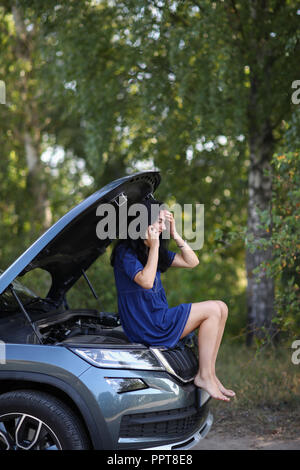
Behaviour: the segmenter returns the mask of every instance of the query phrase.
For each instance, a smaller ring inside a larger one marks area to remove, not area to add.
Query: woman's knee
[[[216,301],[221,311],[221,313],[222,319],[226,321],[228,316],[228,308],[225,302],[221,301],[222,300],[218,300]]]
[[[190,322],[193,322],[195,324],[195,328],[198,327],[203,320],[213,317],[220,322],[222,321],[226,321],[228,310],[226,304],[221,301],[210,300],[206,301],[192,304],[192,307],[190,317]]]
[[[219,321],[221,321],[222,317],[222,311],[221,307],[218,303],[217,301],[211,300],[209,301],[207,301],[206,310],[206,318],[213,317]]]
[[[219,304],[215,301],[213,300],[208,300],[210,301],[206,301],[192,304],[191,312],[190,316],[190,320],[194,322],[197,326],[198,327],[202,321],[207,319],[212,316],[216,318],[220,321],[221,321],[222,315],[221,308]]]
[[[212,311],[213,316],[217,318],[220,322],[222,319],[222,309],[220,305],[217,301],[214,301],[214,307]]]

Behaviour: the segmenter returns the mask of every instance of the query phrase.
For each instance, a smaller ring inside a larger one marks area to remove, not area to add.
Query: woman
[[[157,220],[151,220],[151,207],[153,203],[161,207],[161,202],[154,199],[148,199],[141,202],[147,207],[148,221],[148,226],[145,238],[119,240],[112,253],[111,263],[114,268],[115,279],[118,295],[118,308],[123,328],[130,341],[144,344],[148,346],[157,346],[174,347],[178,341],[198,328],[199,369],[194,380],[195,385],[207,391],[213,398],[227,401],[236,394],[231,390],[226,389],[216,376],[215,363],[223,334],[228,312],[226,304],[218,300],[211,300],[193,303],[183,303],[170,309],[160,277],[161,272],[165,272],[170,267],[193,268],[199,264],[199,260],[194,252],[176,231],[175,222],[172,213],[166,210],[160,210]],[[162,238],[162,231],[166,229],[165,222],[169,223],[170,235],[175,241],[181,252],[180,254],[167,250],[167,240]]]

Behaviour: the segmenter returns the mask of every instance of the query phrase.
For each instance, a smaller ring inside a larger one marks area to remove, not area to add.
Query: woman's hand
[[[173,214],[169,211],[165,210],[164,213],[166,220],[169,222],[170,226],[170,234],[171,238],[176,238],[178,234],[177,233],[175,224],[175,220]]]
[[[149,225],[146,234],[147,242],[148,240],[148,245],[150,248],[153,247],[159,246],[159,232],[152,226],[154,225]]]
[[[151,225],[147,227],[145,244],[150,248],[147,262],[143,270],[139,271],[135,276],[134,281],[142,287],[146,289],[152,289],[153,285],[156,275],[158,262],[159,252],[159,231],[153,226]]]

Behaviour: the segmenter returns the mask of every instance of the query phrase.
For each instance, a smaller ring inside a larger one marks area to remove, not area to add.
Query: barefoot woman
[[[169,308],[159,274],[166,271],[170,267],[193,268],[199,264],[198,258],[194,252],[176,231],[174,217],[169,211],[160,209],[158,219],[152,220],[151,204],[159,205],[163,203],[152,199],[142,201],[147,208],[148,220],[148,226],[145,238],[119,240],[112,253],[111,261],[114,271],[118,296],[118,308],[122,325],[130,341],[142,343],[148,346],[157,346],[174,347],[179,340],[198,328],[199,360],[199,369],[194,380],[195,385],[205,390],[214,398],[226,401],[235,395],[233,391],[225,388],[216,376],[215,364],[223,333],[228,313],[227,304],[218,300],[211,300],[194,303],[183,303],[175,307]],[[170,223],[170,235],[175,241],[181,252],[177,253],[168,250],[166,246],[166,240],[162,238],[162,231],[166,229],[165,221]]]

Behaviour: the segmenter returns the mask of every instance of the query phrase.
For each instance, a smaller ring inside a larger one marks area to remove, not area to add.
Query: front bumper
[[[177,444],[172,444],[149,448],[146,450],[190,450],[194,448],[202,439],[204,439],[209,432],[213,423],[213,415],[209,412],[205,421],[202,425],[200,429],[196,432],[189,438],[176,443]]]
[[[94,399],[94,406],[91,402],[95,419],[99,411],[104,421],[98,434],[103,438],[103,448],[109,450],[152,449],[191,448],[208,433],[212,423],[212,416],[209,412],[209,394],[199,394],[193,383],[184,384],[174,379],[167,372],[149,371],[100,369],[92,366],[80,376],[80,379],[93,395]],[[138,378],[148,385],[146,389],[131,391],[119,394],[114,391],[104,377],[131,378]]]

